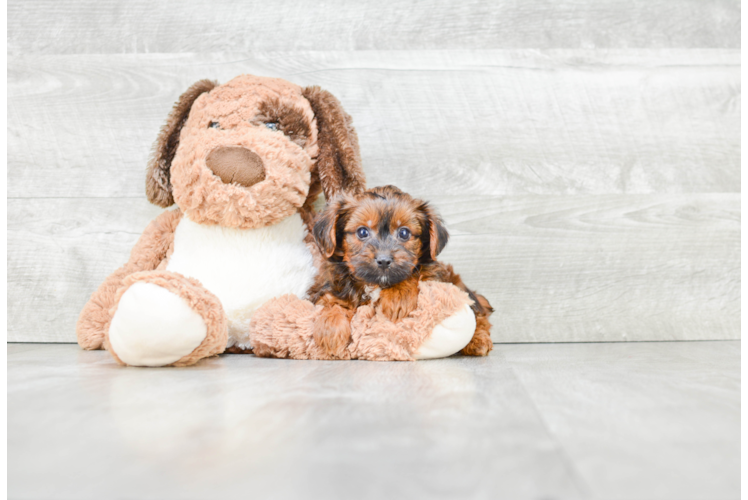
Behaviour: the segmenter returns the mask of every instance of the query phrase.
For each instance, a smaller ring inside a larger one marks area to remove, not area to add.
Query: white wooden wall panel
[[[160,209],[148,205],[143,194],[144,170],[150,147],[174,100],[193,82],[204,77],[225,81],[242,72],[281,77],[305,85],[319,84],[340,98],[357,127],[370,186],[391,183],[431,200],[443,213],[454,236],[443,256],[496,306],[493,335],[495,342],[734,339],[740,337],[740,3],[736,1],[529,1],[239,2],[124,2],[117,0],[66,2],[12,0],[8,6],[8,340],[74,342],[74,324],[81,307],[107,274],[123,263],[139,234]]]
[[[495,307],[493,338],[498,342],[682,340],[740,338],[740,194],[721,194],[637,195],[469,197],[443,197],[434,202],[444,214],[454,237],[441,258],[454,264],[468,284],[485,293]]]
[[[483,51],[381,52],[164,55],[32,56],[13,58],[9,64],[9,196],[142,196],[143,170],[152,143],[173,102],[192,82],[205,77],[224,81],[244,72],[284,77],[301,84],[319,84],[340,98],[356,124],[370,184],[394,183],[408,190],[428,185],[432,194],[538,194],[738,192],[740,181],[740,50],[668,50],[623,51]]]
[[[10,54],[43,53],[163,53],[282,50],[362,50],[540,48],[630,48],[651,47],[740,48],[740,3],[735,0],[704,0],[688,1],[666,0],[524,0],[520,1],[444,0],[411,1],[407,0],[354,1],[338,0],[314,1],[203,1],[97,0],[75,1],[37,0],[33,1],[13,0],[8,3],[8,49]]]
[[[125,263],[132,247],[148,223],[163,210],[149,204],[145,199],[121,198],[31,198],[33,199],[8,199],[8,341],[75,342],[75,326],[79,312],[90,296],[106,276]]]

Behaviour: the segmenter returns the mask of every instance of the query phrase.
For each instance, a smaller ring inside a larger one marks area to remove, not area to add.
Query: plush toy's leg
[[[349,348],[352,358],[374,360],[407,360],[440,358],[455,354],[466,346],[472,337],[476,327],[476,319],[471,307],[473,301],[466,292],[449,283],[433,281],[423,281],[418,283],[419,290],[417,307],[406,317],[394,323],[384,313],[369,305],[359,307],[351,323],[353,340]]]
[[[177,210],[164,212],[151,222],[145,230],[132,250],[128,262],[106,278],[83,308],[79,317],[76,328],[77,339],[80,346],[85,349],[102,349],[111,319],[111,310],[118,302],[118,293],[122,287],[127,276],[137,272],[156,269],[164,260],[173,242],[174,232],[181,217],[181,212]]]
[[[435,326],[431,334],[423,343],[413,355],[414,359],[429,359],[445,357],[455,353],[466,347],[473,336],[476,326],[476,318],[470,306],[466,304],[455,313],[451,315]]]
[[[76,327],[77,341],[83,349],[91,350],[102,349],[106,331],[108,330],[111,319],[110,310],[116,302],[117,292],[122,285],[122,281],[131,271],[124,267],[119,269],[104,281],[86,304],[80,314]]]
[[[350,359],[350,354],[346,349],[336,358],[315,342],[315,324],[322,315],[324,308],[321,304],[316,306],[309,301],[300,299],[294,295],[288,294],[270,300],[255,311],[250,324],[249,335],[254,354],[259,357],[268,357],[302,359]]]
[[[103,343],[119,363],[134,366],[185,366],[193,364],[203,358],[224,352],[227,341],[227,319],[219,300],[196,280],[172,272],[162,271],[147,271],[133,274],[127,277],[117,294],[117,303],[111,312],[112,318]]]
[[[445,357],[457,353],[468,345],[478,329],[476,315],[471,307],[474,301],[468,294],[450,283],[428,281],[418,283],[417,308],[405,317],[393,322],[387,314],[370,304],[358,307],[350,322],[350,342],[344,352],[332,354],[316,340],[315,334],[320,322],[328,321],[326,307],[320,304],[316,305],[292,295],[285,295],[268,301],[255,312],[250,327],[250,339],[256,356],[301,359],[355,359],[383,361],[426,359]],[[339,329],[336,322],[330,329]]]

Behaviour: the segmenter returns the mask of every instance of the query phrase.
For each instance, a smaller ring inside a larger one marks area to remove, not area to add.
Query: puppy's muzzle
[[[385,270],[389,268],[392,263],[392,257],[390,254],[378,253],[375,259],[377,265],[380,269]]]
[[[245,148],[236,146],[230,147],[219,147],[212,150],[208,155],[206,159],[206,163],[209,169],[225,183],[236,183],[245,187],[249,187],[265,179],[265,171],[263,163],[260,157],[255,153]]]

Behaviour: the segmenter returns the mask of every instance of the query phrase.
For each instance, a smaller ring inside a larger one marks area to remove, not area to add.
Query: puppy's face
[[[441,220],[425,202],[415,199],[391,185],[370,190],[357,198],[339,198],[332,202],[318,218],[314,228],[314,236],[323,254],[330,260],[346,266],[353,277],[364,282],[386,288],[398,284],[412,275],[418,264],[432,261],[447,243],[448,234]]]

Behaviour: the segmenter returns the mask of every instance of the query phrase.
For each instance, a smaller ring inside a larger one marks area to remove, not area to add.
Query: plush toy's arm
[[[125,277],[136,272],[154,270],[167,258],[172,248],[174,237],[174,232],[182,214],[179,210],[166,211],[152,221],[147,227],[132,250],[128,262],[105,279],[83,308],[79,317],[76,328],[77,339],[80,346],[85,349],[101,349],[104,335],[108,328],[111,320],[110,310],[115,304],[115,297]]]
[[[351,342],[348,346],[348,356],[332,355],[326,350],[321,348],[314,337],[315,322],[323,313],[324,308],[292,295],[286,295],[272,299],[259,308],[252,317],[249,335],[256,356],[301,359],[360,359],[384,361],[426,359],[450,356],[461,350],[468,344],[476,329],[476,318],[470,306],[473,302],[467,294],[452,284],[429,281],[418,283],[419,292],[417,306],[407,317],[395,322],[371,305],[360,306],[351,320]]]

